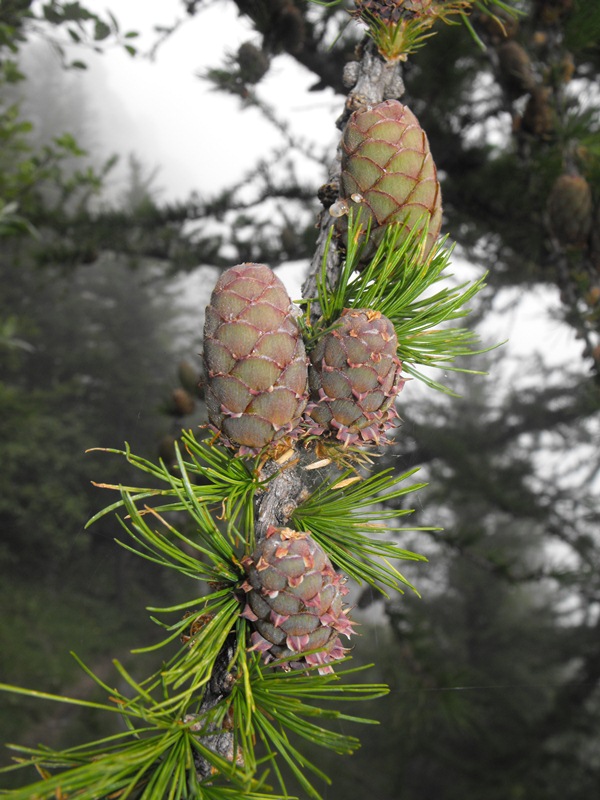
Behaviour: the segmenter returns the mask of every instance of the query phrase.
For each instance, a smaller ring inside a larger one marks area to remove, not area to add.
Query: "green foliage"
[[[35,765],[43,777],[42,781],[0,795],[19,800],[32,797],[53,798],[57,790],[91,800],[117,791],[128,797],[145,798],[166,797],[185,798],[190,790],[202,800],[241,796],[252,798],[289,798],[283,776],[275,761],[277,755],[288,763],[304,789],[313,798],[321,797],[301,769],[308,769],[324,779],[325,775],[302,756],[288,738],[288,731],[317,742],[321,746],[339,753],[352,752],[359,744],[354,737],[329,731],[311,720],[335,720],[366,723],[366,719],[316,706],[313,702],[336,701],[342,693],[347,700],[369,700],[385,695],[387,687],[340,684],[340,678],[357,670],[348,670],[335,676],[317,677],[293,672],[266,674],[255,655],[244,664],[246,680],[237,682],[231,695],[205,718],[198,714],[191,714],[182,719],[179,706],[168,702],[156,703],[146,685],[141,685],[116,661],[118,672],[136,694],[132,697],[106,684],[81,665],[107,694],[108,703],[65,698],[41,692],[0,685],[0,689],[25,696],[70,704],[121,716],[128,729],[90,744],[81,745],[58,752],[47,748],[11,748],[19,754],[18,763],[6,769],[4,773]],[[219,756],[202,742],[203,727],[220,719],[222,723],[232,715],[235,730],[240,739],[234,750],[244,755],[236,765]],[[251,778],[262,762],[254,753],[256,732],[268,749],[268,763],[274,768],[282,792],[260,793],[267,774],[258,782]],[[208,760],[219,776],[208,783],[199,783],[194,764],[196,753]],[[52,777],[49,770],[59,772]]]
[[[356,220],[350,217],[347,250],[336,286],[328,286],[324,258],[318,289],[318,298],[323,317],[309,336],[315,338],[335,323],[343,308],[369,308],[379,311],[392,321],[398,337],[398,355],[402,362],[404,372],[445,393],[454,394],[451,390],[421,371],[420,367],[481,374],[477,371],[454,366],[456,358],[481,354],[486,349],[472,349],[478,338],[471,329],[464,327],[439,327],[444,324],[464,317],[469,313],[466,306],[485,285],[484,277],[472,283],[438,288],[436,284],[451,277],[446,274],[451,254],[443,241],[435,246],[427,258],[422,256],[428,230],[406,233],[400,224],[390,225],[372,260],[365,269],[359,269],[360,256],[369,237],[369,230],[362,232],[359,213]]]
[[[315,706],[309,701],[336,702],[342,697],[348,701],[367,701],[387,695],[387,687],[382,685],[367,685],[340,683],[340,679],[359,670],[342,670],[333,675],[319,676],[294,672],[266,672],[255,657],[250,674],[251,696],[234,705],[234,729],[240,733],[243,753],[253,752],[253,737],[257,734],[265,749],[282,791],[286,797],[285,780],[276,760],[278,755],[285,761],[298,782],[309,796],[319,800],[320,796],[304,773],[306,769],[328,783],[330,779],[290,742],[289,733],[313,743],[320,748],[340,754],[352,754],[359,746],[359,741],[354,737],[330,731],[311,720],[333,720],[377,724],[372,721],[330,709]]]
[[[288,796],[280,761],[285,763],[309,796],[321,797],[304,771],[328,780],[298,749],[292,738],[306,738],[338,753],[350,753],[360,745],[357,739],[322,726],[321,722],[341,721],[368,722],[362,718],[322,707],[320,703],[344,697],[349,700],[372,699],[387,693],[384,685],[348,685],[344,679],[356,671],[350,669],[326,677],[309,671],[274,671],[262,665],[260,655],[247,649],[247,623],[240,615],[244,571],[239,560],[253,548],[252,523],[247,511],[255,492],[264,487],[256,459],[233,458],[225,450],[197,441],[191,432],[184,433],[185,456],[177,450],[177,473],[125,451],[110,450],[165,488],[105,486],[120,492],[121,498],[93,517],[90,524],[117,510],[125,515],[119,520],[126,535],[123,547],[210,589],[172,607],[149,607],[154,622],[166,632],[162,640],[133,652],[146,654],[180,641],[177,652],[144,681],[138,681],[117,661],[117,671],[135,693],[130,698],[93,677],[108,694],[110,703],[67,700],[91,708],[122,714],[129,730],[87,745],[60,751],[19,748],[19,764],[11,770],[35,764],[46,778],[24,790],[49,799],[58,785],[66,793],[87,791],[106,794],[123,790],[127,796],[154,798],[157,791],[173,797],[183,797],[186,786],[200,797],[226,797],[233,786],[250,798],[265,783],[266,771],[257,783],[255,776],[266,766],[274,772],[283,795]],[[350,524],[346,544],[354,544],[364,563],[367,580],[379,579],[396,589],[404,579],[393,568],[376,565],[375,556],[419,558],[390,544],[372,543],[360,532],[368,528],[365,516],[351,520],[351,506],[366,507],[384,490],[395,500],[410,490],[394,488],[397,481],[388,476],[366,480],[364,490],[327,486],[299,509],[298,520],[326,531],[330,514],[343,508],[342,521]],[[229,641],[234,644],[226,668],[235,677],[230,693],[214,705],[204,706],[202,701]],[[227,761],[210,747],[210,737],[232,727],[232,757]],[[220,777],[207,786],[199,781],[194,753],[209,763]],[[56,700],[60,697],[17,688],[22,695]],[[155,615],[178,615],[174,623],[161,622]],[[191,534],[183,533],[174,521],[182,517]],[[380,519],[396,518],[405,512],[383,512]],[[340,555],[334,536],[328,537],[328,547]],[[347,560],[356,570],[362,565],[350,555]],[[267,755],[258,755],[257,748],[262,747]]]
[[[400,548],[397,543],[378,540],[373,536],[407,530],[394,524],[396,520],[411,513],[411,509],[387,508],[381,505],[383,499],[388,503],[405,497],[408,493],[423,488],[424,483],[395,488],[417,471],[413,470],[398,477],[390,470],[385,470],[360,481],[350,470],[336,478],[325,481],[294,512],[292,519],[300,529],[310,531],[329,555],[332,561],[345,573],[359,583],[366,582],[387,596],[386,592],[379,584],[401,592],[404,586],[415,589],[389,560],[425,561],[424,557]]]
[[[21,763],[11,769],[18,769],[28,763],[36,765],[44,779],[21,790],[13,790],[8,794],[14,800],[31,797],[52,798],[57,791],[76,793],[78,797],[91,799],[119,792],[125,797],[153,798],[160,797],[185,798],[191,790],[196,797],[217,798],[230,796],[230,791],[221,792],[218,787],[209,787],[206,793],[200,787],[194,767],[194,753],[200,751],[204,756],[209,755],[215,768],[222,772],[231,773],[230,765],[199,743],[185,723],[172,712],[157,708],[146,691],[131,698],[95,679],[107,691],[110,702],[102,703],[67,699],[41,693],[22,690],[22,694],[61,702],[65,702],[122,716],[129,730],[102,739],[89,745],[78,746],[57,753],[47,749],[19,748]],[[230,776],[237,791],[242,791],[252,797],[252,787],[245,781],[235,780],[235,772]],[[137,685],[121,666],[118,671],[136,689]],[[53,778],[47,769],[60,770]],[[8,688],[0,684],[0,689]]]
[[[59,534],[61,530],[73,532],[81,527],[81,514],[86,512],[85,496],[79,490],[79,479],[72,467],[72,454],[81,443],[84,432],[78,421],[73,420],[71,425],[59,427],[52,409],[59,396],[40,391],[32,393],[0,383],[0,438],[3,443],[3,468],[0,474],[0,516],[3,526],[3,538],[0,553],[0,562],[20,572],[30,571],[38,574],[44,569],[49,573],[54,573],[73,550],[74,544],[71,537]],[[38,456],[33,460],[32,453],[36,451]]]
[[[15,201],[8,203],[3,203],[0,207],[0,238],[20,234],[28,234],[32,236],[36,236],[37,232],[30,222],[18,213],[18,205]]]
[[[121,524],[129,539],[124,546],[160,565],[175,569],[182,575],[213,587],[193,599],[165,608],[148,608],[152,613],[180,615],[173,625],[153,620],[167,631],[165,639],[135,652],[150,652],[179,640],[184,642],[159,671],[139,682],[117,661],[115,666],[134,694],[130,698],[91,675],[107,693],[110,703],[70,700],[64,701],[122,715],[129,730],[92,743],[62,751],[16,748],[21,757],[8,771],[35,764],[45,777],[43,781],[9,794],[15,800],[32,791],[39,797],[52,797],[58,786],[66,793],[82,792],[81,797],[124,791],[126,796],[154,798],[157,792],[183,798],[184,788],[192,786],[198,797],[227,797],[233,786],[250,798],[265,781],[266,773],[257,782],[255,776],[264,763],[274,771],[283,795],[288,796],[278,759],[286,763],[310,797],[321,797],[304,773],[305,768],[324,779],[324,774],[307,760],[290,740],[290,736],[304,737],[338,753],[350,753],[358,747],[358,739],[323,728],[320,721],[368,721],[319,706],[342,695],[348,699],[372,699],[387,693],[385,686],[346,684],[343,680],[353,669],[327,676],[295,671],[273,671],[263,666],[259,655],[247,649],[246,621],[240,616],[241,600],[238,588],[244,576],[239,554],[248,550],[240,541],[238,528],[221,533],[209,511],[227,504],[226,487],[239,486],[244,493],[255,491],[258,485],[243,461],[198,442],[189,433],[185,439],[190,461],[178,454],[179,476],[132,455],[128,449],[119,453],[139,469],[168,485],[165,489],[120,488],[122,498],[92,520],[97,522],[106,512],[121,509],[126,515]],[[229,641],[236,642],[226,666],[234,678],[231,693],[215,704],[204,707],[201,701]],[[211,736],[228,729],[232,719],[232,758],[228,761],[210,748]],[[220,775],[208,786],[199,782],[194,754],[199,754]],[[195,531],[194,539],[184,534],[163,516],[184,511]],[[0,690],[57,701],[61,698],[40,692],[1,685]],[[389,479],[373,483],[359,496],[366,505],[370,493],[389,487]],[[308,503],[304,517],[318,522],[318,516]],[[267,751],[267,759],[254,752],[260,743]],[[153,508],[144,502],[152,498],[158,501]],[[208,483],[194,483],[202,475]],[[368,554],[379,550],[366,547]]]
[[[107,451],[123,455],[136,468],[169,485],[168,489],[144,489],[132,487],[124,487],[131,496],[132,503],[149,498],[174,498],[171,502],[153,505],[153,513],[184,511],[191,515],[209,540],[216,528],[212,514],[217,514],[226,520],[226,529],[230,542],[222,541],[223,551],[229,558],[233,552],[231,543],[247,543],[247,549],[253,549],[253,524],[252,501],[256,492],[263,484],[256,470],[250,469],[245,459],[233,459],[225,449],[197,439],[191,431],[183,431],[181,440],[185,447],[184,455],[177,448],[177,462],[181,476],[173,476],[168,467],[162,463],[158,465],[134,455],[129,448],[125,451],[113,450]],[[120,500],[106,508],[90,520],[91,524],[107,513],[115,510],[130,501]]]
[[[118,657],[129,668],[142,657],[129,654],[133,642],[145,642],[155,635],[156,626],[138,610],[146,600],[149,582],[148,569],[143,573],[131,558],[124,559],[111,543],[93,548],[91,553],[84,549],[81,535],[81,546],[72,548],[67,564],[57,576],[33,575],[25,568],[34,561],[25,552],[17,570],[13,565],[3,565],[0,603],[4,611],[0,637],[0,672],[3,682],[82,699],[103,699],[94,683],[87,678],[68,651],[75,645],[82,659],[94,665],[95,671],[105,679],[113,673],[111,658]],[[11,754],[4,743],[16,742],[25,746],[37,746],[40,741],[58,750],[121,730],[120,718],[97,710],[79,708],[73,704],[41,703],[36,698],[0,692],[0,767],[12,762]],[[4,790],[23,785],[25,776],[17,772],[0,776],[0,785]],[[154,574],[152,584],[157,603],[169,590],[169,586],[160,575]],[[145,669],[156,669],[160,664],[159,654],[143,656]],[[127,585],[119,585],[119,571],[127,574]],[[34,781],[38,777],[31,773],[26,782]],[[107,654],[107,641],[111,652]]]

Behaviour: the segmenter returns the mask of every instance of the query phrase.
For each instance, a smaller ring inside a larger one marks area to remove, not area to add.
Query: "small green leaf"
[[[397,477],[390,468],[366,479],[337,489],[352,473],[348,472],[323,484],[293,512],[292,520],[298,529],[311,532],[338,567],[360,583],[367,582],[385,595],[382,586],[401,592],[407,587],[418,593],[414,587],[389,560],[426,561],[425,557],[404,549],[395,541],[387,541],[379,537],[420,528],[398,527],[394,521],[413,512],[409,509],[385,506],[426,484],[399,485],[415,473],[416,469]]]
[[[111,35],[111,31],[110,27],[106,23],[99,19],[96,19],[94,27],[94,41],[102,41],[106,39]]]
[[[63,12],[65,20],[81,22],[91,19],[94,15],[87,9],[78,2],[71,2],[63,4]]]
[[[62,23],[65,17],[63,16],[61,7],[52,2],[50,2],[43,5],[42,10],[44,18],[49,22],[53,24],[58,24]]]
[[[72,134],[68,133],[64,133],[59,136],[54,137],[53,141],[58,147],[63,149],[70,154],[78,157],[87,155],[86,151],[80,148],[76,140]],[[79,64],[82,62],[72,62],[75,64]],[[82,68],[86,68],[85,63]]]
[[[428,229],[419,230],[419,225],[407,233],[400,224],[389,225],[372,261],[363,268],[360,263],[361,254],[370,234],[369,230],[362,232],[359,210],[355,220],[352,212],[349,218],[348,247],[335,287],[328,286],[325,258],[318,286],[318,299],[324,316],[311,336],[318,337],[337,320],[344,308],[368,308],[379,311],[393,323],[398,339],[398,354],[405,372],[434,388],[449,394],[454,392],[421,371],[422,367],[482,374],[478,371],[454,366],[456,358],[485,353],[494,348],[479,348],[477,334],[467,328],[447,324],[467,316],[469,302],[485,286],[484,277],[472,283],[455,286],[442,284],[450,262],[451,250],[446,248],[444,238],[435,246],[427,258],[422,257]]]
[[[118,21],[114,15],[108,10],[107,9],[108,18],[109,16],[114,32],[118,33],[120,29]]]

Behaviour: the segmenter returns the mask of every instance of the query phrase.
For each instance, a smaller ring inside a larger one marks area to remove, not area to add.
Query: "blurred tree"
[[[442,797],[589,797],[598,785],[600,764],[591,754],[598,735],[600,640],[598,633],[600,539],[598,535],[598,366],[600,362],[600,286],[597,227],[600,204],[600,138],[597,87],[600,46],[600,8],[595,3],[538,1],[518,3],[519,18],[479,8],[469,20],[484,47],[478,49],[464,28],[438,27],[436,37],[407,61],[404,100],[416,113],[427,132],[442,181],[446,229],[471,261],[490,268],[488,299],[478,311],[482,315],[515,287],[535,295],[537,286],[553,286],[560,295],[562,319],[582,341],[582,362],[550,368],[541,361],[515,366],[512,390],[500,384],[493,392],[478,394],[471,383],[452,387],[466,394],[463,401],[410,403],[407,390],[401,400],[403,423],[389,463],[403,468],[423,464],[433,486],[424,502],[429,523],[443,522],[447,530],[432,548],[431,580],[414,576],[424,598],[385,605],[398,644],[391,646],[386,679],[398,692],[380,736],[370,738],[347,775],[325,795],[329,798],[355,793],[357,785],[381,798]],[[249,42],[265,62],[287,55],[315,74],[315,92],[326,87],[345,94],[344,67],[354,59],[359,27],[348,18],[352,2],[320,7],[298,0],[236,1],[236,5],[255,25],[256,36]],[[262,105],[260,80],[245,79],[239,52],[206,76],[222,90],[239,96],[242,107]],[[369,638],[364,655],[383,647]],[[202,3],[186,4],[191,14],[202,12]]]
[[[590,797],[599,783],[600,765],[593,752],[598,735],[600,688],[598,668],[598,493],[597,489],[598,453],[594,445],[598,400],[594,385],[575,371],[558,386],[549,382],[524,392],[511,391],[494,377],[469,382],[464,398],[404,405],[400,448],[383,459],[401,469],[420,462],[430,482],[417,513],[422,524],[443,522],[445,531],[414,535],[408,546],[429,556],[429,568],[404,566],[404,573],[418,585],[422,598],[410,594],[388,601],[366,588],[356,603],[370,617],[381,603],[390,626],[367,624],[352,654],[360,662],[377,661],[376,676],[391,686],[391,701],[371,712],[382,721],[324,796],[329,800],[360,790],[392,800],[525,797],[540,800]],[[502,360],[498,355],[489,369],[497,375]]]
[[[403,465],[425,464],[433,486],[426,504],[435,522],[443,518],[448,532],[433,547],[431,581],[417,580],[425,600],[385,606],[398,645],[390,645],[389,681],[398,691],[383,746],[394,755],[374,771],[375,747],[365,747],[370,771],[377,774],[378,797],[472,797],[588,798],[598,784],[597,740],[600,663],[598,560],[597,432],[600,295],[597,223],[600,193],[597,79],[599,70],[600,10],[595,3],[524,0],[519,20],[477,12],[470,22],[487,48],[479,51],[461,27],[445,28],[406,64],[404,98],[426,128],[443,181],[445,226],[470,259],[490,266],[488,304],[510,286],[534,294],[537,286],[550,285],[560,291],[564,319],[583,341],[582,363],[551,370],[542,363],[521,368],[535,384],[479,396],[469,387],[462,403],[425,403],[403,409],[404,422],[390,460]],[[313,190],[305,185],[290,154],[304,149],[261,98],[260,82],[271,61],[285,54],[315,73],[315,92],[326,87],[345,94],[343,73],[363,32],[347,15],[353,4],[319,7],[300,0],[237,1],[235,6],[255,24],[256,37],[206,76],[219,88],[239,96],[242,106],[257,105],[283,132],[286,146],[268,163],[265,159],[238,184],[209,201],[196,198],[166,209],[151,197],[133,211],[80,210],[75,217],[52,216],[55,249],[43,243],[44,262],[79,263],[83,242],[99,274],[109,252],[157,259],[183,269],[201,262],[221,266],[244,260],[266,261],[272,265],[312,253]],[[22,233],[33,223],[45,234],[49,210],[21,202],[8,165],[3,223],[10,233]],[[8,319],[4,329],[13,363],[35,362],[25,330]],[[18,154],[27,128],[13,109],[3,123],[9,147]],[[9,414],[18,422],[27,417],[26,394],[5,398]],[[112,386],[103,374],[93,388],[103,409],[110,408]],[[202,2],[184,3],[189,15],[201,12]],[[72,151],[75,143],[67,139],[55,146]],[[60,375],[59,365],[52,364],[48,373]],[[124,439],[136,425],[130,417]],[[88,445],[97,432],[86,429]]]
[[[41,574],[56,579],[62,572],[73,547],[84,548],[85,537],[75,536],[99,501],[89,485],[95,457],[83,455],[91,445],[119,446],[128,438],[149,455],[154,454],[162,425],[159,409],[167,382],[155,363],[174,359],[170,349],[176,334],[175,309],[164,281],[164,265],[147,259],[135,261],[136,271],[126,257],[96,248],[95,243],[80,236],[79,218],[97,209],[103,178],[82,146],[88,144],[90,121],[78,92],[68,91],[73,79],[57,60],[36,48],[28,50],[28,59],[42,65],[46,92],[5,58],[2,91],[6,112],[0,119],[6,145],[0,156],[0,196],[5,200],[0,258],[0,320],[5,334],[0,342],[3,450],[7,456],[0,471],[3,554],[13,570],[39,579]],[[142,166],[132,158],[130,184],[120,206],[142,216],[154,202],[153,175],[146,176]],[[0,42],[0,54],[17,50],[30,25],[39,21],[25,2],[10,8],[3,5],[5,41]],[[99,22],[80,8],[81,24]],[[42,11],[48,28],[60,24],[48,18],[50,3]],[[35,122],[23,121],[22,113],[28,110]],[[77,140],[66,130],[78,130]]]
[[[558,386],[547,381],[525,392],[510,391],[489,378],[463,399],[415,411],[407,409],[403,439],[414,442],[417,460],[425,464],[431,486],[424,506],[445,524],[446,531],[437,535],[431,555],[431,574],[418,576],[423,602],[409,598],[385,606],[399,648],[397,661],[389,666],[388,678],[397,688],[397,752],[402,754],[395,778],[398,797],[437,796],[446,798],[475,797],[587,798],[598,784],[600,765],[588,752],[598,734],[599,674],[597,617],[600,586],[594,575],[598,549],[598,454],[593,442],[599,401],[597,388],[575,371]]]
[[[488,277],[492,286],[552,284],[560,288],[564,317],[583,341],[583,356],[594,370],[599,357],[598,298],[600,291],[597,226],[600,174],[600,133],[596,87],[600,33],[600,7],[582,2],[553,3],[548,0],[527,0],[514,4],[520,13],[516,17],[482,2],[469,19],[470,32],[476,32],[481,47],[477,47],[465,26],[436,26],[434,39],[408,59],[404,72],[405,100],[426,130],[443,183],[445,228],[475,262],[493,266]],[[363,27],[348,15],[355,4],[344,2],[316,5],[305,0],[231,0],[256,28],[256,37],[249,42],[263,62],[287,55],[315,75],[314,92],[327,88],[345,95],[344,72],[356,58]],[[245,71],[239,53],[229,57],[223,68],[209,71],[206,77],[222,90],[241,96],[242,107],[263,106],[259,73]],[[577,176],[580,194],[569,201],[551,203],[552,185],[564,176]],[[202,12],[203,3],[184,3],[190,16]],[[382,5],[391,8],[400,5],[392,0]],[[583,231],[574,240],[570,229]],[[286,180],[289,195],[293,184]]]
[[[42,273],[22,260],[17,267],[1,259],[2,280],[7,289],[2,299],[2,312],[14,314],[27,349],[3,348],[5,401],[3,405],[4,445],[10,456],[2,470],[4,514],[12,514],[13,524],[4,523],[4,546],[13,546],[29,572],[37,560],[40,568],[61,572],[60,550],[72,543],[91,509],[92,496],[87,488],[94,469],[94,457],[83,454],[91,445],[120,446],[126,439],[151,456],[163,424],[158,411],[167,385],[163,370],[174,358],[168,345],[176,330],[170,322],[175,313],[158,277],[149,266],[135,274],[119,261],[106,256],[91,267],[85,265],[64,275],[49,267]],[[26,493],[22,502],[15,502],[20,491]],[[87,494],[86,509],[80,506]]]
[[[161,582],[144,570],[129,567],[126,553],[114,554],[113,531],[98,526],[92,535],[84,534],[83,525],[102,503],[90,480],[98,478],[98,455],[84,453],[93,446],[121,447],[125,439],[153,458],[166,423],[160,409],[169,386],[167,372],[177,364],[178,310],[166,282],[164,264],[145,257],[136,260],[96,246],[95,237],[83,237],[80,219],[91,220],[101,203],[102,180],[110,164],[97,166],[89,136],[90,120],[76,90],[73,72],[65,71],[55,53],[74,69],[65,45],[54,39],[64,27],[72,44],[88,30],[91,47],[120,38],[115,20],[106,25],[77,3],[3,2],[0,6],[0,350],[0,516],[3,625],[0,640],[0,670],[3,680],[49,681],[59,688],[76,670],[68,658],[67,631],[86,617],[86,629],[79,631],[85,652],[97,652],[104,635],[93,623],[95,614],[104,614],[115,638],[129,623],[127,600],[149,579],[160,592]],[[153,177],[133,160],[129,192],[115,208],[116,215],[134,198],[136,214],[154,202]],[[26,80],[20,53],[29,37],[50,39],[54,54],[30,45],[26,55],[42,66],[43,80]],[[3,697],[1,715],[3,732],[23,723]],[[99,578],[91,587],[90,570]]]

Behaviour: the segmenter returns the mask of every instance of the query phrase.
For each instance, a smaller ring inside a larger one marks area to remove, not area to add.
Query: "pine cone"
[[[555,25],[561,22],[561,19],[569,14],[573,8],[574,3],[573,0],[535,0],[536,10],[536,15],[543,24],[550,25]]]
[[[536,87],[532,92],[526,104],[521,123],[521,130],[543,140],[548,140],[552,138],[555,128],[555,116],[554,109],[551,103],[551,90],[547,87]]]
[[[240,47],[237,53],[237,61],[239,66],[241,79],[246,83],[253,84],[258,83],[268,71],[270,64],[268,56],[251,42],[245,42]]]
[[[278,277],[266,265],[247,263],[226,270],[217,283],[206,311],[204,335],[204,355],[206,370],[206,400],[210,423],[220,432],[225,443],[239,449],[241,454],[253,454],[285,434],[294,434],[307,402],[307,359],[290,298]]]
[[[439,234],[442,219],[441,194],[435,164],[431,155],[426,134],[409,108],[394,100],[388,100],[370,109],[356,111],[350,117],[342,139],[342,164],[340,196],[345,200],[350,208],[362,208],[361,219],[364,229],[371,220],[371,235],[369,246],[363,254],[363,260],[369,260],[381,240],[388,225],[392,223],[402,223],[408,232],[415,229],[421,231],[428,225],[425,256],[429,254]],[[339,227],[345,233],[347,226],[346,217],[339,217]]]
[[[309,383],[311,391],[311,402],[307,410],[307,420],[310,431],[317,434],[329,431],[346,444],[364,441],[379,442],[394,422],[397,415],[392,404],[405,383],[401,376],[401,364],[397,356],[397,338],[392,323],[378,311],[346,308],[339,320],[339,326],[323,337],[312,352],[309,370]]]
[[[515,99],[534,90],[536,82],[530,58],[527,52],[520,44],[513,40],[509,40],[500,45],[497,49],[501,83],[511,99]]]
[[[347,615],[349,609],[343,605],[342,598],[348,591],[341,576],[336,573],[322,547],[307,533],[285,528],[270,527],[265,538],[261,541],[253,555],[243,560],[248,579],[242,586],[248,601],[241,615],[251,621],[254,628],[251,638],[252,648],[263,652],[267,663],[274,659],[292,657],[288,666],[319,665],[319,672],[323,674],[333,672],[330,662],[343,657],[345,651],[339,638],[339,633],[349,637],[355,632]]]
[[[549,195],[547,205],[548,220],[551,233],[563,247],[581,247],[586,244],[592,228],[593,205],[591,189],[586,179],[579,175],[562,174],[556,180]]]

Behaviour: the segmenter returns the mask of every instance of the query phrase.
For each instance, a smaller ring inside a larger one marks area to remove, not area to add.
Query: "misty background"
[[[315,77],[290,53],[279,51],[256,89],[258,104],[221,87],[207,73],[260,35],[233,2],[208,3],[192,16],[178,0],[142,3],[123,0],[113,10],[122,31],[135,31],[135,57],[110,40],[100,53],[65,40],[66,60],[82,59],[87,69],[65,69],[45,30],[31,30],[17,55],[25,80],[2,83],[2,109],[19,106],[18,118],[32,123],[22,134],[39,159],[32,165],[15,134],[7,135],[2,162],[2,191],[18,203],[18,216],[31,218],[37,235],[26,235],[16,226],[2,242],[0,304],[0,571],[0,682],[81,695],[92,691],[69,652],[73,650],[106,680],[113,680],[112,657],[135,669],[130,650],[158,636],[144,606],[189,599],[192,590],[117,547],[118,523],[108,516],[84,531],[86,521],[113,498],[91,482],[126,484],[136,479],[122,459],[90,448],[121,448],[126,441],[139,456],[168,460],[179,431],[205,422],[203,403],[182,374],[199,373],[204,306],[220,270],[243,260],[263,260],[276,268],[293,297],[299,297],[320,206],[316,197],[336,145],[343,97],[328,85],[314,91]],[[523,281],[490,277],[491,290],[474,304],[472,319],[484,346],[505,343],[464,366],[489,373],[480,377],[448,372],[443,378],[459,398],[451,398],[409,381],[400,397],[401,429],[381,464],[403,471],[417,464],[429,486],[415,500],[414,526],[444,527],[443,533],[398,532],[404,547],[424,553],[430,562],[403,570],[421,593],[385,601],[354,586],[355,615],[363,624],[354,655],[358,663],[376,662],[364,680],[389,682],[392,698],[363,711],[382,725],[354,731],[364,746],[350,761],[326,755],[323,767],[335,781],[322,789],[325,799],[370,793],[379,800],[423,798],[588,798],[600,775],[599,509],[597,388],[579,336],[564,311],[560,286],[547,278]],[[99,735],[105,723],[98,717],[0,695],[0,741],[61,746]],[[446,229],[457,242],[450,281],[472,280],[498,268],[494,247],[463,241],[454,217]],[[510,150],[510,118],[499,112],[501,147]],[[454,34],[470,55],[468,39],[450,30],[439,36],[442,52]],[[417,77],[434,85],[438,76],[424,65]],[[88,1],[89,10],[103,15],[105,3]]]

